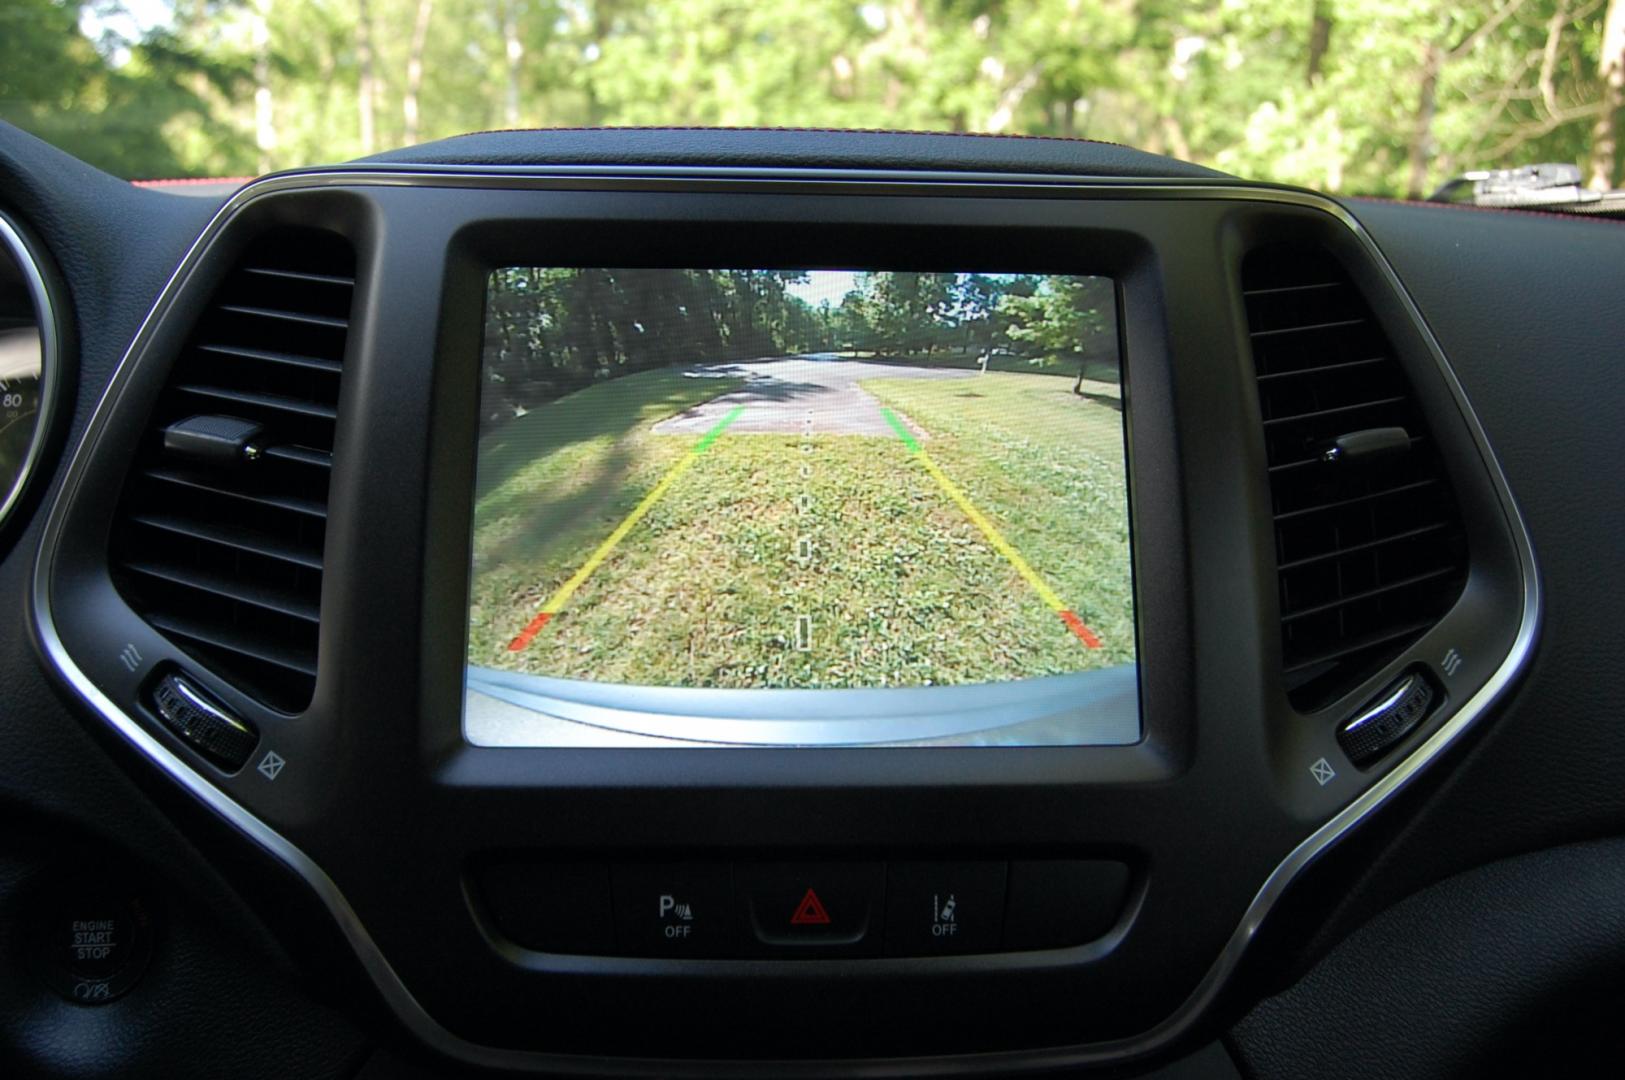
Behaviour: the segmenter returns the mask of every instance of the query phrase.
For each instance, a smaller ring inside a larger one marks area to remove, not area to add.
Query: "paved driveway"
[[[653,429],[656,434],[704,434],[737,406],[746,409],[728,429],[728,434],[820,434],[891,435],[877,400],[856,384],[863,379],[886,378],[966,379],[978,376],[975,371],[876,363],[840,358],[836,354],[816,353],[758,361],[696,365],[684,373],[692,378],[744,377],[746,385],[657,423]],[[905,419],[918,436],[930,436]]]

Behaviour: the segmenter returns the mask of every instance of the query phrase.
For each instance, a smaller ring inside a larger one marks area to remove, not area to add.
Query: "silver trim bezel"
[[[1230,977],[1265,917],[1298,874],[1409,782],[1471,727],[1514,682],[1533,654],[1541,617],[1541,593],[1528,531],[1476,416],[1423,316],[1373,239],[1346,208],[1325,196],[1302,190],[1214,180],[1113,180],[1068,176],[986,173],[679,167],[578,167],[376,166],[361,165],[274,175],[249,184],[225,202],[192,245],[145,318],[96,407],[49,517],[35,569],[30,602],[39,649],[60,677],[133,747],[236,829],[303,878],[330,912],[382,996],[404,1025],[430,1048],[454,1060],[481,1067],[604,1075],[706,1076],[770,1071],[777,1076],[852,1074],[890,1076],[1051,1069],[1144,1058],[1171,1046],[1193,1027]],[[1112,1041],[1041,1049],[906,1058],[749,1061],[607,1057],[506,1049],[466,1041],[437,1023],[406,987],[332,879],[308,856],[164,746],[96,687],[68,654],[56,631],[50,603],[50,580],[62,529],[112,406],[138,355],[206,252],[233,217],[254,200],[288,191],[349,185],[372,186],[619,190],[754,190],[902,194],[1253,201],[1309,209],[1328,214],[1351,232],[1397,297],[1429,350],[1471,434],[1499,500],[1517,553],[1523,588],[1520,625],[1508,653],[1484,685],[1422,743],[1295,847],[1266,878],[1219,955],[1186,1000],[1163,1021],[1136,1036]]]
[[[0,526],[5,523],[26,492],[38,464],[44,454],[53,426],[61,378],[61,344],[56,310],[44,274],[28,245],[14,224],[4,213],[0,213],[0,243],[18,264],[33,300],[41,347],[40,401],[31,442],[14,484],[0,498]]]

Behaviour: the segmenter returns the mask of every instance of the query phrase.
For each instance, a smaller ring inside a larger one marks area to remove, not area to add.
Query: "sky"
[[[786,292],[806,302],[815,308],[827,300],[831,307],[838,307],[845,296],[858,288],[858,279],[867,271],[855,270],[808,270],[809,279],[806,283],[786,285]],[[1014,276],[1009,274],[991,273],[987,277],[997,280],[1004,280]]]
[[[862,271],[844,270],[809,270],[809,281],[803,284],[786,285],[786,292],[806,302],[816,308],[827,299],[831,307],[838,307],[842,299],[850,292],[857,288],[857,278]]]
[[[82,33],[93,42],[99,42],[104,34],[109,32],[116,38],[125,43],[137,42],[150,30],[171,23],[173,16],[171,0],[118,0],[117,4],[86,4],[81,8],[79,25]],[[116,67],[128,59],[129,50],[121,45],[113,48],[110,58]]]

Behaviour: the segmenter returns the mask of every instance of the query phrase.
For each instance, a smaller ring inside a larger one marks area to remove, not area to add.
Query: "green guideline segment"
[[[727,427],[731,425],[743,412],[745,408],[742,404],[734,408],[720,421],[704,435],[693,451],[696,455],[702,453],[711,446]]]

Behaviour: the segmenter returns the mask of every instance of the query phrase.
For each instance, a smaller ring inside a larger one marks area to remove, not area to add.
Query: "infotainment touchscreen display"
[[[516,267],[491,273],[485,309],[473,530],[464,733],[485,746],[1005,746],[1133,743],[1140,736],[1124,414],[1115,284],[1105,277],[889,270],[597,269]]]

